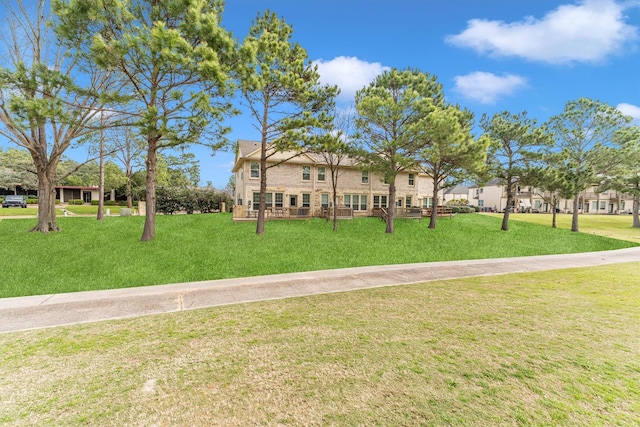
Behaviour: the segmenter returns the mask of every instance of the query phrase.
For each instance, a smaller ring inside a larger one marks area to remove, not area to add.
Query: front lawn
[[[589,268],[453,280],[254,303],[40,330],[0,334],[0,422],[9,425],[84,426],[271,426],[635,426],[640,418],[640,262]]]
[[[36,224],[33,219],[0,220],[0,270],[2,274],[0,297],[6,297],[140,286],[360,266],[598,251],[631,247],[634,243],[560,229],[514,221],[508,233],[500,231],[500,219],[476,214],[460,214],[451,219],[440,219],[435,230],[427,229],[428,221],[397,220],[395,235],[384,234],[385,224],[378,218],[359,218],[341,223],[337,233],[331,232],[331,223],[321,219],[305,221],[271,221],[266,224],[266,233],[261,236],[255,235],[255,223],[233,223],[229,214],[158,216],[156,241],[140,242],[144,221],[144,217],[107,217],[103,222],[92,218],[58,218],[63,232],[46,234],[26,232]]]

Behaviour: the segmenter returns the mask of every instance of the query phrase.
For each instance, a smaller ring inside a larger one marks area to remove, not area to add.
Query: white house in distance
[[[598,186],[594,185],[579,194],[579,213],[609,214],[631,213],[633,197],[611,190],[599,191]],[[479,207],[484,210],[493,210],[501,212],[506,208],[506,188],[499,179],[494,179],[481,186],[470,186],[468,199],[470,203]],[[551,212],[553,207],[548,203],[549,198],[544,192],[532,186],[522,184],[517,186],[511,208],[516,211]],[[573,209],[573,199],[561,199],[558,208],[561,213],[571,213]]]
[[[330,168],[322,156],[308,153],[294,157],[292,152],[275,153],[268,161],[270,165],[283,162],[267,170],[267,183],[266,204],[268,209],[279,209],[304,208],[309,209],[310,216],[320,216],[323,208],[329,207],[332,200],[332,194]],[[361,169],[353,159],[347,159],[339,169],[338,190],[338,206],[351,207],[355,216],[371,216],[375,208],[387,208],[392,205],[402,208],[407,207],[432,207],[432,203],[433,181],[425,175],[414,171],[406,171],[399,174],[396,179],[396,200],[392,202],[388,200],[389,187],[382,178],[371,171]],[[240,219],[250,217],[258,210],[260,183],[260,142],[244,140],[238,140],[235,161],[232,171],[235,175],[235,195],[234,218]],[[438,197],[442,200],[442,192]]]

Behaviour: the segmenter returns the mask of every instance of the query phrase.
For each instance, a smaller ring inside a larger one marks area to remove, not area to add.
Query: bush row
[[[453,205],[455,206],[451,206],[452,212],[455,213],[473,213],[479,211],[479,208],[477,208],[473,206],[459,206]]]
[[[170,214],[183,211],[190,215],[195,211],[200,211],[200,213],[208,213],[219,210],[221,202],[226,202],[228,208],[232,205],[232,201],[226,193],[219,192],[214,189],[186,189],[164,188],[157,188],[156,195],[156,208],[158,212],[165,214]]]

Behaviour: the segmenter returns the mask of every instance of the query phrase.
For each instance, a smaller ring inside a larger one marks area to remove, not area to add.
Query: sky
[[[293,40],[305,48],[311,61],[318,65],[322,82],[337,85],[341,90],[337,107],[346,108],[352,105],[356,90],[367,85],[385,70],[413,68],[434,75],[443,86],[446,102],[457,104],[474,112],[477,124],[483,115],[506,111],[517,113],[524,111],[541,123],[560,113],[568,101],[586,97],[614,106],[640,123],[640,0],[262,0],[227,0],[222,24],[241,42],[258,13],[268,10],[276,13],[293,27]],[[213,154],[206,147],[193,147],[201,167],[201,185],[211,184],[217,188],[224,188],[229,179],[234,159],[233,150]],[[259,140],[259,135],[245,113],[226,121],[232,129],[229,137],[232,142],[240,139]]]

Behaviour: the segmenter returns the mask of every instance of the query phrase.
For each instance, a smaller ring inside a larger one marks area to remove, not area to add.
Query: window
[[[483,207],[484,205],[484,200],[478,200],[478,205],[479,207]]]
[[[429,197],[425,197],[424,199],[423,197],[423,202],[422,207],[425,208],[429,208],[433,207],[433,198]]]
[[[410,196],[406,196],[405,201],[405,206],[407,207],[411,207],[412,205],[412,197]]]
[[[401,198],[399,198],[398,200],[397,198],[396,205],[398,207],[402,207],[402,204],[403,202]]]
[[[592,203],[592,208],[595,212],[597,209],[597,203],[598,202],[594,201]]]
[[[367,209],[367,196],[365,195],[361,195],[360,198],[360,211],[366,211]]]
[[[415,182],[415,175],[413,174],[409,174],[408,177],[408,185],[410,186],[414,186]]]
[[[327,208],[329,205],[329,194],[325,193],[321,194],[321,204],[322,208]]]
[[[302,169],[302,178],[304,181],[308,181],[311,179],[311,175],[310,166],[303,166]]]
[[[362,176],[361,180],[363,184],[365,184],[369,182],[369,178],[368,171],[362,171]]]
[[[283,193],[265,193],[265,208],[278,207],[283,207]],[[259,210],[259,202],[260,192],[253,192],[252,210]],[[273,202],[275,198],[275,206]]]
[[[307,194],[302,194],[302,207],[305,208],[305,207],[308,208],[310,207],[310,194],[306,193]]]
[[[367,195],[344,195],[344,203],[346,207],[351,207],[355,211],[367,211]]]
[[[250,173],[250,177],[253,178],[259,178],[260,174],[259,164],[256,162],[252,162],[250,165],[250,169],[251,169]]]
[[[600,209],[602,210],[606,209],[606,201],[601,201],[600,204]]]
[[[373,207],[376,208],[386,208],[388,207],[387,202],[387,196],[385,195],[374,195],[373,198]]]
[[[317,171],[318,177],[317,176],[318,181],[324,182],[326,178],[326,171],[325,167],[318,167]]]

